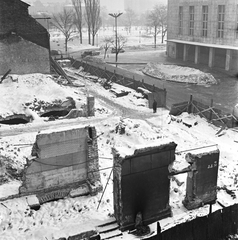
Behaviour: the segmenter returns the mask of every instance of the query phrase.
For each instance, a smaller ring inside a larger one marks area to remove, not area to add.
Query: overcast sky
[[[100,0],[101,4],[101,6],[106,6],[109,11],[120,11],[124,10],[124,1],[126,2],[127,0]],[[153,5],[161,3],[166,4],[167,4],[167,0],[138,0],[138,4],[140,4],[140,8],[145,9],[152,8],[153,6]],[[43,3],[49,3],[47,2],[57,3],[60,1],[58,0],[39,0]],[[31,3],[37,1],[35,0],[22,0],[29,3]],[[70,0],[60,0],[61,3],[66,2],[70,3],[72,1]],[[133,9],[133,6],[130,7]],[[150,5],[152,6],[147,6]]]

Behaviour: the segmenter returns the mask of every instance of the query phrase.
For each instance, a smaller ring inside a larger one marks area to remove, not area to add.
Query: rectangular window
[[[224,36],[224,29],[225,13],[225,5],[218,5],[218,26],[217,37],[219,38],[223,38]]]
[[[202,6],[202,35],[203,37],[207,37],[208,33],[208,6],[206,5],[207,6]]]
[[[181,5],[179,8],[179,34],[182,35],[183,33],[183,8]]]
[[[194,35],[194,6],[190,6],[189,9],[189,35],[192,36]]]

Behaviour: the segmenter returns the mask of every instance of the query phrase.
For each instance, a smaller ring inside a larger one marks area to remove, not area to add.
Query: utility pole
[[[116,53],[116,63],[117,61],[118,56],[118,52],[117,43],[118,43],[117,38],[117,18],[123,14],[124,13],[113,13],[115,14],[109,13],[109,15],[113,17],[114,19],[115,17],[115,35],[116,43],[115,41]]]

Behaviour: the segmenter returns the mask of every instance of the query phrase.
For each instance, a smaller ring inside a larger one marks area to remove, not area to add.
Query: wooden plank
[[[68,141],[58,143],[54,144],[56,143],[45,145],[40,147],[37,152],[38,156],[40,159],[44,159],[54,157],[56,157],[69,154],[83,151],[87,149],[87,141],[86,143],[85,139],[76,139],[78,140],[73,139]]]
[[[64,142],[68,140],[78,139],[82,138],[81,139],[88,137],[87,128],[77,128],[79,129],[74,129],[63,131],[52,132],[48,133],[49,132],[44,133],[44,132],[39,134],[36,136],[36,140],[38,147],[49,144],[56,143]]]

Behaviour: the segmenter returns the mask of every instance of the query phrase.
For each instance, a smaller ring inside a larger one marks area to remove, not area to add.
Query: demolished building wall
[[[93,127],[87,127],[85,128],[81,128],[63,131],[57,131],[49,133],[41,133],[37,135],[35,143],[33,147],[32,154],[34,158],[30,159],[24,169],[23,178],[23,183],[20,189],[20,194],[31,194],[35,193],[40,198],[42,202],[63,197],[69,194],[71,190],[81,188],[80,192],[94,194],[102,190],[98,168],[98,154],[96,133],[96,129]],[[48,192],[50,193],[48,199],[43,195]],[[82,186],[87,189],[82,190]]]
[[[186,160],[191,164],[191,170],[188,174],[187,178],[186,191],[186,195],[183,203],[186,208],[190,210],[203,206],[205,204],[211,204],[215,202],[217,198],[217,183],[219,162],[219,158],[220,152],[215,145],[212,150],[210,148],[206,149],[199,150],[192,153],[188,153],[186,156]]]
[[[142,213],[144,223],[149,224],[163,218],[167,217],[171,215],[171,210],[169,205],[170,185],[168,166],[174,161],[176,144],[172,142],[173,143],[164,144],[160,146],[136,150],[132,156],[121,157],[117,150],[113,149],[114,162],[113,171],[114,206],[115,216],[120,226],[121,230],[129,229],[134,227],[136,214],[140,212]]]

